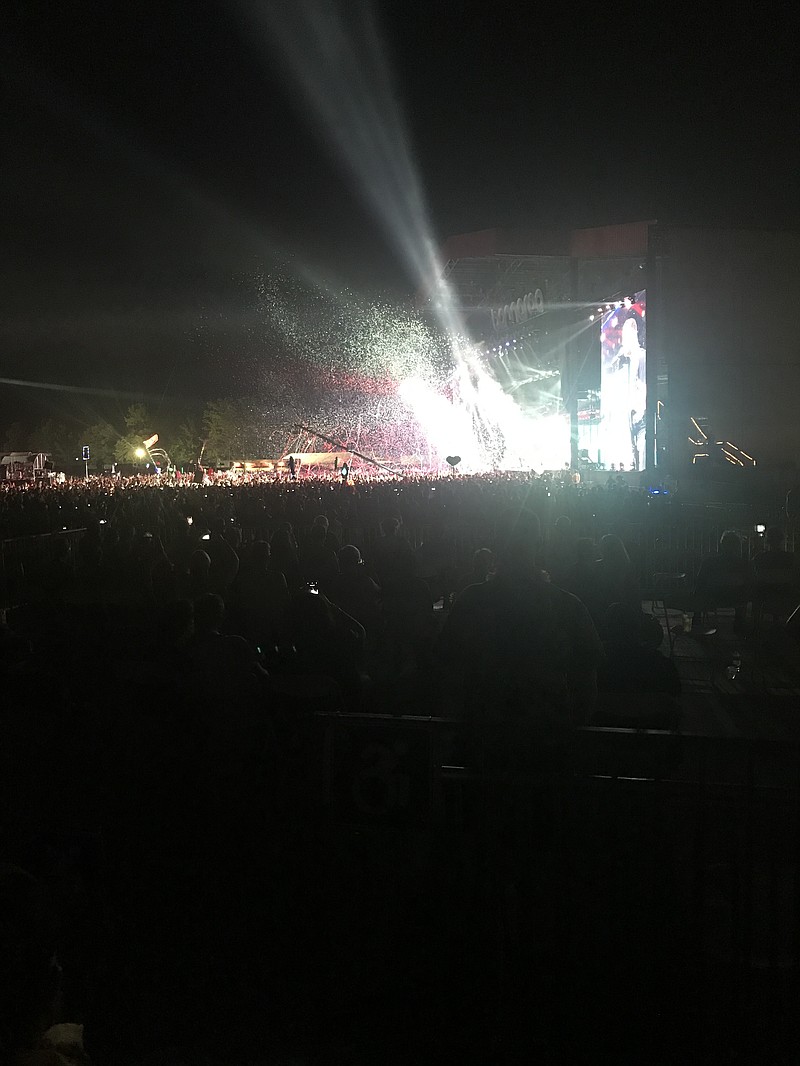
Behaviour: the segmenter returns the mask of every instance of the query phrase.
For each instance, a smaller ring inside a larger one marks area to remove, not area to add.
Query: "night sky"
[[[217,395],[247,388],[246,372],[230,377],[230,367],[287,355],[261,346],[252,297],[260,277],[275,271],[357,290],[384,290],[400,298],[413,292],[417,280],[367,193],[369,172],[355,177],[335,147],[329,121],[314,115],[275,26],[298,39],[301,68],[319,68],[320,56],[302,33],[301,4],[244,3],[64,4],[19,1],[6,27],[3,57],[7,88],[2,196],[4,218],[2,347],[4,376],[147,393],[167,402],[183,395]],[[601,224],[642,218],[797,228],[800,224],[793,45],[798,27],[796,15],[766,16],[762,8],[710,17],[703,5],[652,19],[646,12],[559,5],[361,3],[353,0],[340,8],[338,48],[360,56],[374,24],[384,67],[364,60],[365,79],[384,78],[374,111],[380,117],[387,90],[400,119],[389,131],[405,130],[405,155],[417,175],[434,237],[504,224]],[[53,413],[60,395],[0,385],[0,419],[17,418],[20,410]],[[347,107],[349,86],[343,83],[326,103]],[[322,6],[330,27],[335,6]]]

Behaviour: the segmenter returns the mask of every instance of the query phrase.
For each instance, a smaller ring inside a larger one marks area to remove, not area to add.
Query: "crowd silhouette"
[[[0,491],[0,530],[8,548],[0,659],[3,694],[3,843],[9,860],[0,880],[1,1047],[5,1062],[85,1062],[79,1027],[54,1026],[65,1009],[79,1012],[105,1061],[142,1062],[193,1031],[215,1011],[243,1026],[256,1010],[275,1033],[304,1030],[323,1017],[328,1037],[348,1009],[389,1030],[405,1010],[420,1011],[430,1029],[431,965],[444,985],[453,1031],[469,1033],[472,1011],[498,1008],[481,970],[495,955],[485,922],[469,910],[465,930],[441,929],[446,882],[421,889],[410,873],[430,843],[395,843],[369,868],[392,887],[352,879],[361,838],[342,843],[318,815],[323,742],[315,725],[321,716],[442,718],[457,730],[451,757],[489,781],[474,828],[477,840],[490,824],[491,892],[525,891],[517,939],[530,950],[514,980],[592,970],[585,945],[562,958],[535,909],[557,907],[558,876],[542,872],[555,855],[548,782],[563,769],[574,732],[587,724],[672,730],[678,725],[681,682],[643,571],[644,532],[654,545],[669,518],[668,504],[612,478],[602,487],[579,486],[567,479],[501,475],[453,479],[260,481],[190,485],[111,479]],[[753,542],[730,530],[700,567],[684,600],[699,624],[711,609],[733,608],[736,631],[791,615],[800,599],[797,564],[782,525]],[[458,978],[445,976],[424,953],[431,939],[468,969]],[[40,882],[57,887],[58,929],[47,924]],[[61,954],[72,991],[58,999]],[[465,953],[470,927],[488,940]],[[148,1040],[136,1028],[137,1013],[147,1019]],[[387,748],[405,758],[408,741]]]

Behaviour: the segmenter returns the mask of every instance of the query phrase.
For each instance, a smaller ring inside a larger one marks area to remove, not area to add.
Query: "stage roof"
[[[468,306],[490,306],[503,298],[509,289],[518,290],[521,295],[542,285],[542,278],[549,277],[555,282],[555,275],[568,276],[570,260],[565,256],[548,256],[491,254],[483,256],[473,256],[450,260],[445,269],[445,277],[451,279],[457,290],[462,304]]]
[[[611,257],[644,255],[647,251],[648,231],[651,221],[638,221],[610,226],[574,229],[550,227],[534,229],[489,229],[451,236],[446,239],[442,248],[442,257],[445,262],[463,259],[502,257]]]

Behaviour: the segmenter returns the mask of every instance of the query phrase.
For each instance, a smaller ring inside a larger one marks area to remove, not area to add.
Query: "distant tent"
[[[345,462],[351,463],[350,452],[338,451],[336,452],[295,452],[289,453],[278,459],[270,458],[246,460],[236,460],[231,463],[231,469],[238,472],[259,471],[271,471],[288,469],[290,454],[294,459],[296,468],[307,467],[305,468],[320,467],[333,469],[340,466]]]
[[[231,462],[230,469],[236,472],[249,471],[273,471],[284,465],[280,459],[256,459],[254,460],[235,460]]]
[[[323,467],[333,469],[340,466],[345,462],[350,463],[351,459],[350,453],[346,451],[327,451],[323,452],[297,452],[287,453],[280,461],[281,466],[288,466],[289,454],[294,458],[297,467]]]

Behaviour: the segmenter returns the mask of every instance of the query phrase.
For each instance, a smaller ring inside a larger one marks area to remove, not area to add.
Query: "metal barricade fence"
[[[13,606],[23,601],[32,592],[32,582],[48,564],[55,560],[63,550],[62,544],[67,544],[67,557],[73,567],[77,548],[86,530],[81,528],[27,536],[0,541],[0,603],[5,606]]]
[[[478,852],[489,846],[500,821],[521,845],[520,853],[527,857],[545,832],[547,847],[560,856],[560,891],[576,908],[584,905],[586,864],[606,877],[627,870],[658,889],[636,903],[652,930],[663,929],[667,916],[679,926],[685,950],[700,963],[797,974],[800,970],[800,751],[783,743],[585,726],[571,740],[564,763],[526,773],[509,773],[482,765],[480,756],[465,760],[464,727],[448,719],[320,715],[316,721],[323,734],[320,803],[336,824],[382,832],[423,831],[443,840],[452,834],[471,837]],[[488,869],[497,863],[477,855],[476,866]]]

